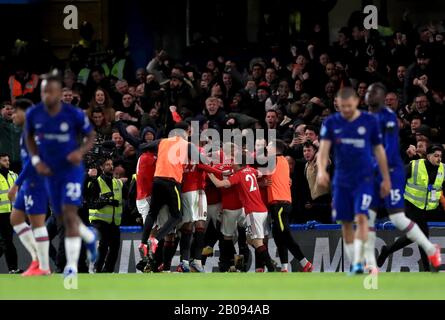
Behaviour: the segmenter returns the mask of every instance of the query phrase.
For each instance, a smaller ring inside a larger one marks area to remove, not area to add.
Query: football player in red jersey
[[[275,271],[275,265],[272,260],[264,243],[265,231],[267,228],[267,209],[262,200],[257,181],[257,176],[261,174],[254,168],[247,165],[245,153],[243,153],[242,165],[235,164],[233,165],[235,173],[226,180],[221,180],[217,178],[212,174],[208,174],[214,185],[220,188],[228,188],[236,185],[239,193],[241,202],[243,205],[246,217],[247,234],[249,243],[253,246],[258,254],[258,257],[264,262],[268,269],[268,271]]]

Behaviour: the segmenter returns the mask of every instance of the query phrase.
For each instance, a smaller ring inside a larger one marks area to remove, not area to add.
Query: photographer
[[[102,173],[98,178],[96,169],[90,169],[88,173],[88,177],[86,182],[85,197],[89,210],[89,218],[91,223],[99,233],[100,243],[99,241],[98,257],[95,263],[95,272],[113,272],[118,256],[120,245],[120,227],[123,210],[123,194],[128,193],[122,189],[125,189],[122,181],[113,177],[113,163],[111,158],[104,158],[100,166]]]

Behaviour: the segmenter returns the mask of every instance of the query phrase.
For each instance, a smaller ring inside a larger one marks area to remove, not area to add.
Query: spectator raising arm
[[[330,182],[330,178],[327,169],[329,162],[329,154],[331,146],[331,141],[324,139],[320,142],[320,146],[317,158],[317,165],[318,169],[317,178],[317,183],[322,187],[328,187]]]

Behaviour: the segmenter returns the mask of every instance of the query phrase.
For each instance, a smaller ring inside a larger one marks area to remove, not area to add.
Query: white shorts
[[[183,212],[182,223],[185,223],[199,221],[207,221],[207,202],[206,195],[204,190],[198,190],[182,193],[181,197],[181,201],[183,206]]]
[[[206,225],[207,227],[209,223],[212,223],[216,230],[217,222],[220,221],[221,221],[221,213],[222,209],[221,203],[217,203],[217,204],[208,205],[207,208],[207,220]]]
[[[264,239],[268,233],[268,212],[254,212],[246,215],[246,234],[248,238],[253,239]]]
[[[145,220],[148,215],[150,208],[151,196],[148,197],[140,200],[136,200],[136,206],[138,211],[141,215],[143,219],[143,223],[145,223]]]
[[[228,237],[232,237],[237,235],[237,230],[238,226],[242,227],[245,226],[245,222],[246,218],[242,207],[241,209],[233,210],[224,209],[222,214],[221,217],[221,231],[223,235]]]

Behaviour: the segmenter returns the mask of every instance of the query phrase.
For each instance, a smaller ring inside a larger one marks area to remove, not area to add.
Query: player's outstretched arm
[[[329,185],[330,180],[329,175],[327,171],[327,169],[329,162],[329,154],[331,146],[331,142],[330,140],[322,139],[320,143],[320,146],[319,151],[317,155],[317,165],[318,169],[317,178],[317,184],[318,184],[323,187],[328,187]]]
[[[202,170],[208,173],[218,174],[219,175],[223,175],[223,171],[206,164],[200,163],[197,165],[198,169]]]
[[[214,174],[210,173],[208,175],[210,179],[214,184],[217,188],[221,188],[225,187],[227,188],[231,186],[231,185],[230,181],[226,180],[221,180],[214,176]]]
[[[382,144],[381,144],[374,146],[373,150],[375,157],[378,163],[379,168],[382,175],[383,180],[381,184],[380,195],[383,198],[389,195],[390,193],[391,187],[391,183],[388,166],[387,161],[386,153],[384,148]]]

